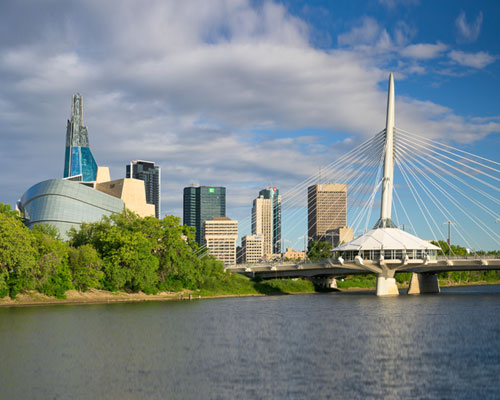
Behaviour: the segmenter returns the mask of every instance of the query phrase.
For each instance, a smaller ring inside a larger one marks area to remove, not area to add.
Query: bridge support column
[[[427,274],[413,273],[408,290],[408,294],[424,294],[439,293],[440,291],[438,278],[436,274]]]
[[[377,285],[376,296],[395,296],[399,295],[399,291],[393,273],[391,278],[385,274],[378,274],[377,279]]]

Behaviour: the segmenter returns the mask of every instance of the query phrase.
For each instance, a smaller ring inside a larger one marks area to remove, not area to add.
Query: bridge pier
[[[399,295],[399,292],[394,275],[391,278],[384,274],[378,274],[377,279],[377,283],[376,296],[395,296]]]
[[[408,290],[407,294],[428,294],[439,293],[440,291],[438,278],[436,274],[424,273],[413,273]]]

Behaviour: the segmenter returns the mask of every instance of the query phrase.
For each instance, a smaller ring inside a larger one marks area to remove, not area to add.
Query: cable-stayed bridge
[[[334,248],[330,259],[320,262],[282,263],[264,263],[229,266],[231,271],[264,278],[283,277],[318,277],[325,280],[346,275],[373,273],[377,274],[377,295],[397,295],[398,291],[394,277],[395,272],[414,272],[409,293],[439,293],[437,272],[500,269],[500,256],[486,256],[481,249],[493,248],[500,249],[500,198],[500,163],[451,146],[444,142],[413,134],[395,126],[395,102],[393,77],[391,73],[389,80],[386,127],[371,138],[362,143],[321,170],[321,178],[313,176],[305,180],[283,195],[284,231],[295,229],[303,220],[303,196],[308,186],[317,183],[345,183],[348,188],[347,203],[338,213],[345,213],[356,238]],[[448,227],[448,245],[439,247],[429,242],[446,238],[442,233],[443,225]],[[459,243],[468,249],[468,256],[457,256],[451,243]],[[252,221],[243,221],[239,228],[243,230]],[[449,239],[453,230],[454,241]]]

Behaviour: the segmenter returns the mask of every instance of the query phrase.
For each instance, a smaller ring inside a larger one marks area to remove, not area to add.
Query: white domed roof
[[[363,235],[352,240],[333,249],[332,251],[385,250],[403,250],[407,249],[416,250],[440,250],[440,248],[405,231],[403,231],[397,228],[379,228],[368,231]]]

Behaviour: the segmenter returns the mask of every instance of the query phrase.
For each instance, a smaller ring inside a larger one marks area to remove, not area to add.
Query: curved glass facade
[[[60,179],[51,179],[39,183],[33,186],[24,193],[19,203],[19,207],[24,216],[28,228],[38,223],[48,223],[58,228],[63,239],[67,239],[67,233],[71,227],[79,228],[82,222],[94,222],[100,220],[103,216],[121,212],[126,207],[122,200],[96,190],[78,182]]]

